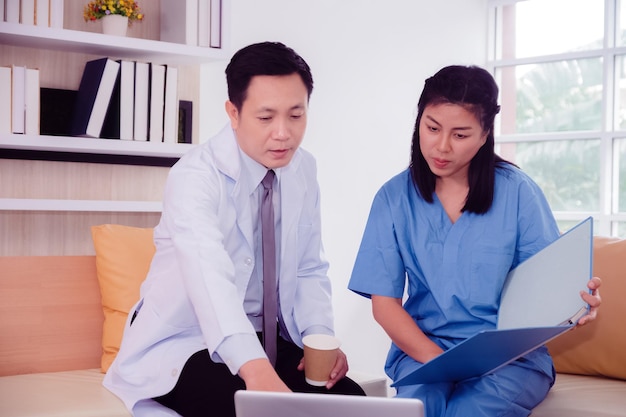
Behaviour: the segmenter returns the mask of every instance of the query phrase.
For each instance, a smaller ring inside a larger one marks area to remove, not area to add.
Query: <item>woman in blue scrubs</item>
[[[410,167],[387,182],[375,196],[349,285],[350,289],[371,299],[374,318],[382,326],[393,342],[386,363],[386,373],[393,380],[478,332],[496,327],[499,298],[507,272],[555,240],[560,232],[541,189],[519,168],[494,153],[494,119],[500,108],[497,102],[498,88],[492,76],[479,67],[450,66],[442,69],[426,81],[418,106],[418,113],[413,135]],[[399,386],[396,396],[422,399],[428,417],[528,416],[533,408],[545,398],[555,379],[552,361],[546,348],[542,347],[489,375],[460,382]],[[598,290],[600,279],[595,277],[589,283],[590,292],[581,290],[581,297],[591,306],[590,313],[578,323],[583,324],[595,318],[600,301]],[[402,304],[406,285],[407,301]]]

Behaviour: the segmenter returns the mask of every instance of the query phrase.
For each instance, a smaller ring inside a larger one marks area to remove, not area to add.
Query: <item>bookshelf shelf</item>
[[[59,212],[92,212],[129,213],[133,212],[140,213],[159,213],[162,209],[162,203],[150,201],[123,201],[101,200],[74,200],[52,199],[26,199],[0,198],[0,211],[4,211]]]
[[[225,49],[193,46],[152,40],[106,35],[98,33],[36,26],[4,22],[0,22],[0,43],[13,46],[81,53],[89,50],[89,54],[156,62],[174,65],[195,65],[222,60],[226,58]]]
[[[82,154],[118,155],[164,158],[178,158],[196,145],[179,143],[160,143],[136,141],[128,141],[113,139],[103,139],[76,137],[33,135],[11,134],[0,134],[0,156],[3,149],[54,152],[62,152]]]

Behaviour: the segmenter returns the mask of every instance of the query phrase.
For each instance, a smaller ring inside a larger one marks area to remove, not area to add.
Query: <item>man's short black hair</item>
[[[252,77],[260,75],[282,75],[299,74],[308,92],[309,98],[313,89],[313,80],[310,68],[306,61],[292,49],[279,42],[263,42],[246,46],[235,53],[225,71],[227,83],[229,99],[239,111],[246,98],[249,85]]]

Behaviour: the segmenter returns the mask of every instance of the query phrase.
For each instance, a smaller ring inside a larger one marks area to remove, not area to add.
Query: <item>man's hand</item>
[[[268,359],[255,359],[247,362],[239,369],[239,376],[244,380],[247,390],[260,391],[290,392],[291,391],[281,379],[275,371]]]
[[[334,367],[331,371],[330,378],[325,387],[330,390],[338,381],[345,377],[349,369],[346,355],[340,349],[338,350],[337,359]],[[297,369],[304,372],[304,358],[302,358],[299,364]]]

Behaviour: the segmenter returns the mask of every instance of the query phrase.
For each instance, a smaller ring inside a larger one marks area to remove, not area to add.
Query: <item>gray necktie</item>
[[[274,214],[272,202],[272,187],[275,174],[273,170],[269,170],[261,183],[264,187],[261,206],[262,243],[263,265],[263,342],[264,348],[272,365],[276,364],[277,349],[276,345],[277,339],[277,297],[276,252],[275,237]]]

